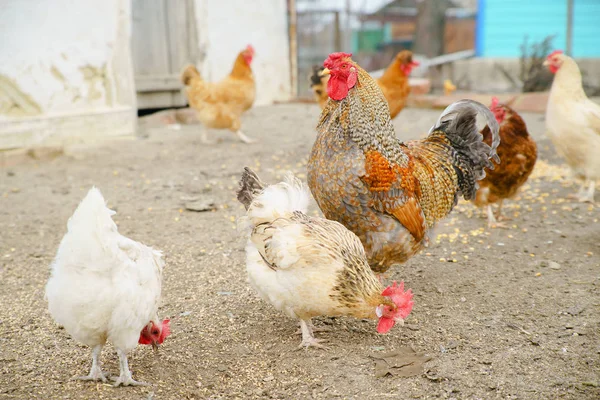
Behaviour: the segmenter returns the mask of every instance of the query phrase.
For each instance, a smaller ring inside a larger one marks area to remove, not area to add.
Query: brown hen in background
[[[485,178],[479,182],[480,187],[475,198],[475,204],[480,207],[487,206],[488,226],[504,227],[502,223],[496,221],[501,218],[501,212],[503,200],[514,196],[519,188],[526,182],[534,167],[537,157],[537,148],[536,144],[529,134],[525,123],[518,113],[507,105],[499,104],[498,99],[494,97],[490,108],[499,124],[500,144],[497,149],[498,156],[500,157],[501,163],[495,166],[494,170],[487,171]],[[492,136],[487,125],[481,132],[484,138],[484,142],[491,146]],[[498,203],[498,212],[494,217],[491,204]]]
[[[198,118],[205,128],[222,129],[228,129],[232,131],[245,143],[254,142],[241,131],[241,115],[254,104],[256,90],[251,65],[254,55],[254,48],[249,44],[246,49],[239,53],[234,63],[231,73],[221,81],[214,83],[203,80],[199,72],[195,66],[191,65],[186,66],[182,72],[181,81],[186,87],[186,92],[190,106],[196,110]],[[204,129],[202,140],[207,143],[206,133]]]

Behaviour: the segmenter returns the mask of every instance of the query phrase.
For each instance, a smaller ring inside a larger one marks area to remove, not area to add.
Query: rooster
[[[207,128],[220,129],[228,129],[236,133],[239,139],[246,143],[250,143],[254,141],[241,131],[241,115],[253,105],[255,98],[255,85],[251,65],[255,53],[252,46],[248,45],[246,49],[239,53],[235,61],[231,73],[221,81],[214,83],[204,81],[195,66],[189,65],[184,68],[181,77],[181,81],[186,87],[186,91],[189,103],[192,108],[196,109],[199,121]],[[203,141],[207,142],[205,130],[203,132]]]
[[[480,207],[487,206],[488,226],[505,227],[502,223],[497,221],[492,210],[491,204],[498,202],[497,218],[500,220],[503,200],[514,196],[519,188],[526,182],[534,167],[537,157],[537,147],[535,142],[529,134],[525,123],[518,113],[507,105],[499,104],[498,99],[493,97],[490,109],[494,114],[500,127],[499,134],[501,142],[497,150],[498,155],[503,162],[487,173],[486,177],[479,182],[479,188],[476,195],[475,204]],[[492,145],[492,133],[487,125],[482,132],[485,144]]]
[[[395,118],[405,106],[406,100],[411,90],[408,78],[413,68],[419,65],[418,61],[413,61],[412,52],[405,50],[399,52],[380,78],[375,80],[383,92],[389,106],[391,118]],[[329,97],[325,89],[329,79],[329,75],[323,73],[324,67],[314,66],[312,74],[309,77],[311,88],[317,101],[323,110]]]
[[[384,288],[369,267],[363,247],[359,239],[342,225],[336,222],[306,215],[309,198],[308,192],[299,180],[289,177],[286,181],[266,187],[250,169],[244,168],[237,197],[247,210],[246,216],[240,220],[240,228],[247,232],[246,262],[249,281],[263,299],[285,314],[300,321],[302,341],[299,347],[323,347],[320,340],[315,338],[311,318],[322,315],[332,316],[349,315],[359,318],[378,319],[377,332],[387,333],[397,322],[402,323],[412,310],[413,304],[411,290],[404,292],[404,282]]]
[[[100,353],[108,340],[116,347],[119,358],[120,374],[114,386],[144,385],[134,380],[128,366],[127,353],[139,343],[153,346],[155,350],[170,333],[169,319],[159,321],[157,311],[161,293],[162,272],[164,263],[160,252],[120,235],[111,217],[115,212],[106,207],[104,199],[98,189],[92,188],[68,221],[68,231],[61,241],[46,288],[46,295],[50,313],[58,324],[62,325],[73,338],[92,348],[92,365],[89,375],[75,379],[107,381],[100,364]]]
[[[575,174],[584,179],[583,183],[576,197],[583,202],[594,202],[595,181],[600,178],[600,106],[587,98],[582,86],[582,77],[576,62],[561,51],[557,50],[548,56],[544,63],[555,76],[552,85],[546,109],[546,130],[558,153],[563,156]]]
[[[403,143],[396,138],[387,103],[375,81],[345,53],[332,53],[325,62],[325,73],[330,75],[328,86],[329,101],[322,113],[317,128],[318,134],[308,161],[308,183],[314,197],[326,218],[340,222],[360,238],[364,246],[371,267],[375,272],[383,273],[393,264],[402,263],[428,244],[430,232],[436,222],[445,217],[457,203],[459,196],[473,200],[477,189],[477,181],[485,176],[484,168],[494,168],[490,158],[499,161],[496,150],[499,143],[498,124],[488,108],[475,101],[462,100],[447,107],[431,129],[427,138]],[[492,132],[492,146],[485,144],[475,122],[478,111],[485,116]]]

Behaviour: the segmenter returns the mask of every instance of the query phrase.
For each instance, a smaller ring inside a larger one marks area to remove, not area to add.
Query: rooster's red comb
[[[333,68],[338,61],[345,58],[350,58],[352,55],[352,53],[338,52],[334,53],[331,53],[327,59],[325,60],[323,65],[327,68]]]
[[[253,55],[255,52],[255,51],[254,47],[250,44],[248,44],[246,48],[246,50],[252,53]]]
[[[549,59],[556,55],[561,54],[563,54],[563,51],[561,50],[555,50],[547,56],[547,59]]]

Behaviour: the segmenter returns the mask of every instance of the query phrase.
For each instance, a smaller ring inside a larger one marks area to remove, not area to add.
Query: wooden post
[[[334,43],[335,51],[338,52],[342,51],[341,36],[340,16],[340,12],[339,11],[335,11],[334,28]]]
[[[574,0],[567,0],[567,16],[566,39],[566,53],[568,56],[572,56],[572,44],[573,22],[573,16]]]
[[[289,30],[290,74],[291,94],[294,98],[298,97],[298,63],[297,59],[298,55],[297,46],[297,19],[296,0],[288,0],[288,20]]]

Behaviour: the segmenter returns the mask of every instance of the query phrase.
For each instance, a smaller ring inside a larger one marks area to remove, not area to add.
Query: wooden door
[[[132,50],[138,109],[153,108],[162,108],[186,105],[186,101],[181,91],[182,86],[179,76],[183,66],[188,63],[196,63],[198,53],[198,42],[194,11],[194,0],[132,0]]]

